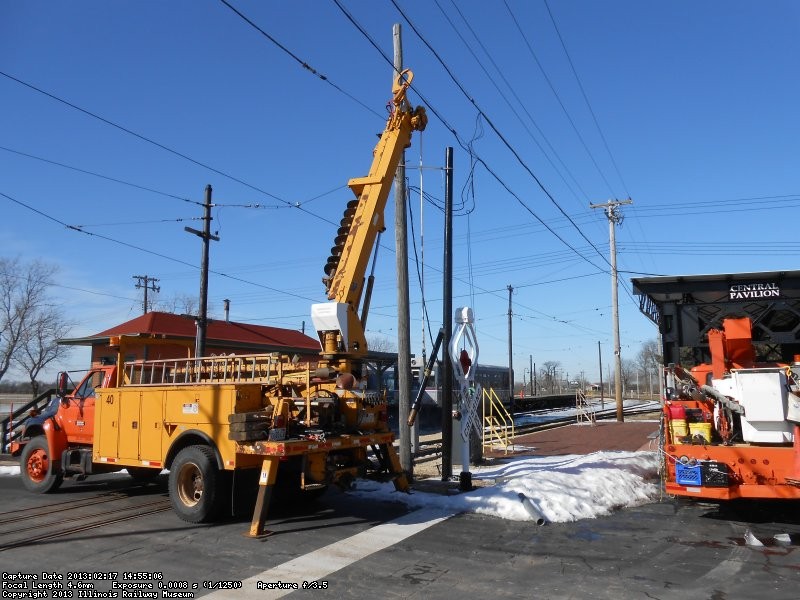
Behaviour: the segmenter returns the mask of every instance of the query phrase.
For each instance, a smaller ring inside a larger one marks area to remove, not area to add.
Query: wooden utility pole
[[[147,275],[136,275],[132,278],[138,280],[135,287],[138,289],[144,288],[143,303],[143,314],[149,313],[148,290],[156,292],[160,292],[160,287],[155,285],[156,282],[160,281],[159,279],[150,277]]]
[[[529,355],[530,367],[529,374],[530,372],[530,395],[534,397],[534,392],[535,374],[534,367],[532,359],[532,355],[533,354]]]
[[[631,198],[622,201],[616,200],[601,204],[590,204],[590,208],[603,208],[609,222],[610,255],[612,282],[612,303],[614,343],[615,373],[615,390],[616,412],[617,421],[622,422],[624,417],[622,391],[621,360],[621,351],[619,329],[618,282],[616,255],[615,225],[622,223],[623,217],[619,207],[623,205],[632,204]]]
[[[601,406],[601,410],[604,410],[604,391],[602,369],[602,358],[601,345],[599,340],[598,342],[598,357],[599,361],[600,381]]]
[[[403,151],[396,171],[395,182],[395,232],[396,244],[398,344],[397,365],[399,428],[400,465],[409,478],[413,475],[413,463],[411,453],[411,429],[403,424],[409,415],[411,402],[410,319],[408,265],[407,213],[405,175],[405,160]],[[397,78],[403,69],[401,29],[401,25],[397,22],[393,27],[394,63],[393,80]]]
[[[208,273],[209,261],[209,244],[210,240],[219,241],[219,237],[210,233],[212,202],[211,204],[212,188],[210,184],[205,187],[204,222],[204,228],[202,232],[189,227],[183,228],[188,232],[198,236],[203,240],[201,259],[201,272],[199,306],[199,313],[197,317],[197,329],[195,351],[195,357],[204,356],[205,352],[207,324]]]
[[[514,417],[514,394],[513,390],[514,386],[513,367],[513,353],[512,330],[512,301],[513,287],[509,285],[507,286],[508,294],[508,358],[509,396],[509,403],[510,415]]]

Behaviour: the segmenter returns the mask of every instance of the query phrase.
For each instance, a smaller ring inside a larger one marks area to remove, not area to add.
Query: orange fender
[[[63,451],[67,448],[68,444],[67,438],[63,429],[56,426],[52,419],[47,419],[42,425],[48,445],[48,453],[51,462],[60,472],[61,468],[61,458]]]

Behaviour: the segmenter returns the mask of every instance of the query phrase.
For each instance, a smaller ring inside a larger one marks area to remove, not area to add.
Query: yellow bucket
[[[711,423],[702,422],[700,423],[689,423],[689,432],[692,437],[699,435],[703,437],[706,442],[711,442]]]
[[[672,419],[670,422],[670,432],[673,442],[675,442],[680,438],[688,436],[687,423],[685,419]]]

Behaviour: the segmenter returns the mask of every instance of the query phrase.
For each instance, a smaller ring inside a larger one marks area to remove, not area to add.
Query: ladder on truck
[[[155,360],[138,360],[126,362],[124,368],[124,385],[144,386],[250,383],[275,384],[287,376],[296,376],[307,377],[308,363],[291,362],[287,363],[277,352],[269,354],[225,355],[204,357]]]

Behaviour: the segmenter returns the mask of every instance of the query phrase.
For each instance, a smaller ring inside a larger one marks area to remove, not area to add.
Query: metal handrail
[[[506,455],[510,447],[515,436],[515,425],[512,417],[505,407],[493,388],[483,388],[482,393],[483,423],[484,423],[482,444],[484,448],[491,447],[495,440],[504,446]]]
[[[579,390],[576,393],[576,419],[578,423],[585,422],[595,425],[596,421],[595,410],[589,403],[583,391]]]
[[[27,420],[32,409],[41,410],[49,404],[56,393],[56,389],[49,389],[43,393],[14,410],[10,411],[7,417],[0,419],[0,453],[5,453],[8,446],[14,441],[21,437]]]

